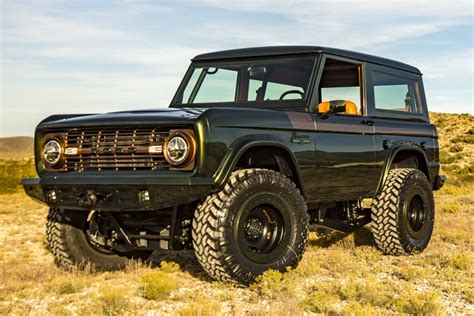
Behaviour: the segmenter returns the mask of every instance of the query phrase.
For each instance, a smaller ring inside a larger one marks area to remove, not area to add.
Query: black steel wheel
[[[275,171],[260,169],[244,169],[233,173],[224,189],[220,192],[210,196],[196,210],[193,223],[193,244],[196,255],[201,265],[210,276],[217,280],[236,283],[249,284],[260,274],[269,269],[284,271],[288,267],[295,267],[301,259],[305,248],[308,232],[308,216],[304,199],[292,181]]]
[[[408,231],[411,236],[416,238],[418,233],[422,230],[424,224],[427,216],[426,206],[423,200],[419,195],[414,195],[409,203],[407,203],[406,210],[404,210],[405,214],[405,219],[408,223]]]
[[[394,169],[390,171],[382,191],[374,200],[372,207],[372,229],[375,240],[378,246],[384,253],[394,255],[407,255],[423,251],[429,243],[433,230],[435,214],[435,208],[433,195],[431,186],[424,173],[416,169],[402,168],[404,169]]]
[[[242,215],[242,219],[237,227],[237,235],[239,239],[239,246],[243,253],[250,259],[257,262],[263,262],[267,261],[272,257],[278,256],[282,252],[282,247],[288,238],[289,233],[285,228],[285,223],[282,214],[278,208],[270,204],[261,204],[252,209],[248,207],[246,212]]]

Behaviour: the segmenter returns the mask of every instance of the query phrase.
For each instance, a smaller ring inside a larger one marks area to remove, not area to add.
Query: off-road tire
[[[54,256],[56,265],[60,266],[67,269],[85,267],[88,263],[92,269],[103,271],[120,269],[124,267],[129,259],[138,259],[145,260],[153,253],[150,251],[137,251],[119,255],[113,252],[105,250],[101,251],[91,245],[87,238],[83,228],[89,212],[77,211],[71,211],[51,208],[49,211],[46,224],[46,237],[49,249]]]
[[[300,192],[290,179],[275,171],[262,169],[244,169],[233,172],[223,190],[215,194],[208,196],[195,212],[192,228],[193,247],[198,260],[205,271],[215,280],[248,285],[259,275],[269,269],[278,270],[284,272],[287,267],[295,267],[301,259],[307,242],[309,217],[304,199]],[[237,235],[235,227],[240,225],[239,220],[244,221],[245,207],[261,196],[268,196],[284,203],[285,215],[285,231],[288,237],[283,238],[278,246],[278,251],[274,258],[266,262],[255,262],[248,258],[248,250],[244,251],[240,242],[242,238]]]
[[[417,169],[403,168],[390,170],[383,188],[379,195],[374,199],[372,207],[372,229],[376,243],[379,249],[386,254],[391,255],[408,255],[421,252],[425,249],[429,242],[432,234],[434,224],[435,212],[434,200],[431,186],[424,173]],[[416,218],[422,218],[417,223],[418,230],[414,231],[410,223],[410,218],[415,218],[415,214],[410,215],[410,204],[414,199],[418,200],[424,210],[422,216],[416,216]]]

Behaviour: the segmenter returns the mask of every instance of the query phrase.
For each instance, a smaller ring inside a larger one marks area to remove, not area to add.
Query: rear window
[[[384,110],[408,113],[413,113],[417,114],[422,113],[422,111],[419,100],[419,94],[417,81],[412,79],[386,73],[376,71],[372,71],[372,78],[375,108],[378,110]]]

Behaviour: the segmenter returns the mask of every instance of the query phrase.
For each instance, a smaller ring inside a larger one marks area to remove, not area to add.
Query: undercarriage
[[[193,215],[198,203],[191,204],[168,208],[156,211],[124,212],[92,211],[88,213],[86,222],[82,227],[91,245],[119,253],[125,253],[137,250],[173,250],[192,249],[192,239],[191,232]],[[363,208],[361,201],[346,201],[342,202],[324,203],[313,205],[309,211],[310,219],[310,230],[317,230],[320,226],[341,232],[350,233],[370,222],[370,208]],[[257,229],[263,225],[253,225],[252,228]],[[82,211],[67,211],[77,213],[85,213]],[[78,223],[69,223],[73,225]]]
[[[88,215],[84,230],[89,241],[93,245],[100,247],[119,253],[123,253],[138,250],[155,250],[166,249],[179,250],[187,248],[192,248],[191,235],[191,230],[193,211],[192,205],[185,205],[187,206],[174,207],[156,211],[130,212],[111,212],[91,211]]]

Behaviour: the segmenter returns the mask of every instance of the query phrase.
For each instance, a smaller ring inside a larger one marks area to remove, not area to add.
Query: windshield
[[[175,103],[187,105],[194,104],[225,103],[254,103],[279,102],[283,104],[288,102],[305,105],[311,76],[316,57],[294,57],[292,58],[268,59],[264,61],[252,61],[215,64],[202,66],[192,66],[187,76],[187,82],[178,94]]]

